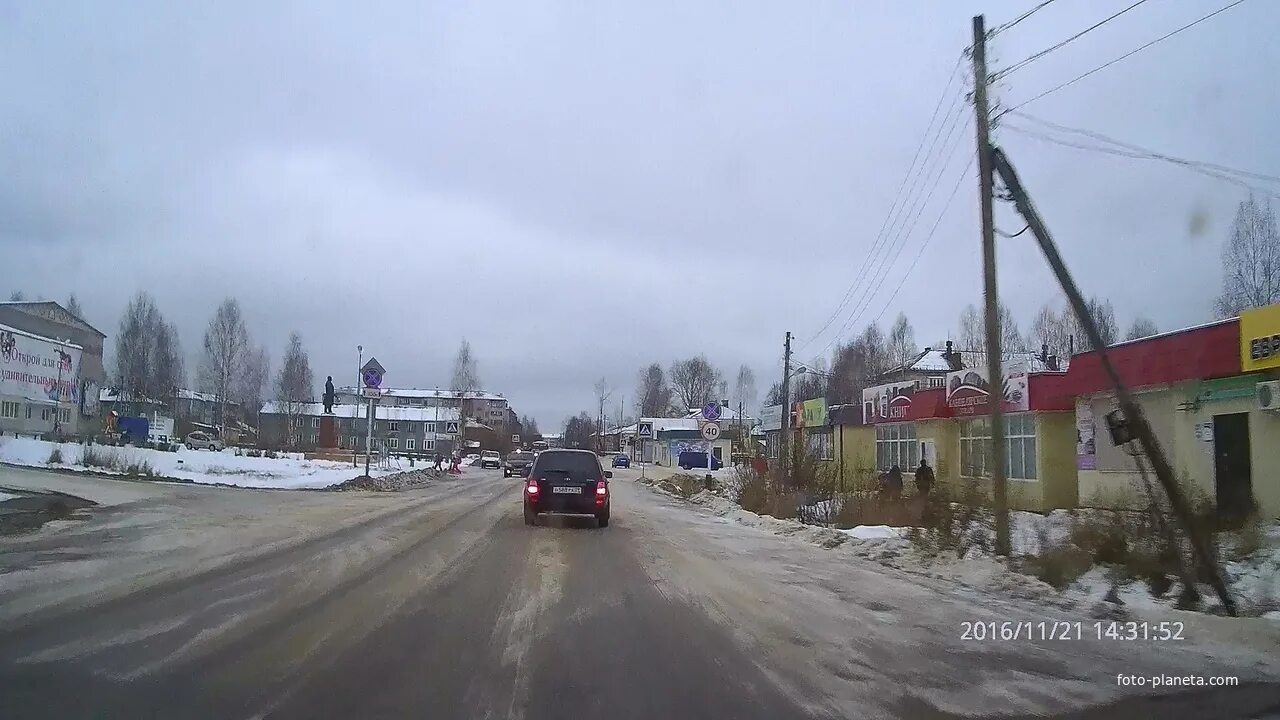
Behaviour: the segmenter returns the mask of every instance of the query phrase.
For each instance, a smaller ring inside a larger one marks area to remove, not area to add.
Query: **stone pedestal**
[[[321,417],[320,421],[319,444],[320,448],[338,448],[338,443],[337,423],[335,417],[331,415],[326,415]]]

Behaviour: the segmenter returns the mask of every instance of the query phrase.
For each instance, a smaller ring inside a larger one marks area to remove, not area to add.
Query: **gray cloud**
[[[0,5],[0,253],[0,285],[59,298],[76,291],[94,322],[110,333],[129,294],[150,289],[192,353],[214,305],[228,293],[243,300],[254,335],[278,355],[291,328],[302,331],[318,374],[351,375],[358,342],[379,356],[398,385],[446,384],[450,359],[463,335],[475,345],[485,384],[549,426],[590,403],[592,381],[603,374],[629,394],[641,365],[704,352],[729,374],[745,361],[771,382],[784,329],[806,341],[830,315],[872,246],[948,74],[967,41],[972,5],[886,2],[688,8],[683,2],[625,8],[514,3],[489,6],[382,4],[356,12],[338,6],[229,3],[194,9],[166,5]],[[1012,155],[1086,290],[1113,298],[1122,322],[1143,311],[1165,328],[1207,320],[1218,283],[1218,249],[1242,190],[1161,164],[1082,153],[997,128],[996,138]],[[1106,133],[1174,154],[1277,173],[1280,149],[1268,135],[1280,108],[1270,81],[1280,57],[1269,36],[1279,12],[1261,2],[1242,6],[1026,108],[1039,117]],[[907,311],[923,345],[953,333],[960,307],[980,297],[974,180],[966,179],[909,277],[891,300],[972,150],[972,129],[963,127],[952,161],[903,249],[849,332],[878,315]],[[1145,6],[1001,82],[994,95],[1008,107],[1212,9],[1179,4]],[[1056,4],[992,42],[993,66],[1006,66],[1108,14],[1092,4]],[[1001,291],[1024,323],[1052,293],[1052,280],[1027,236],[1001,244]],[[1026,3],[983,5],[991,25],[1019,14]],[[844,315],[804,351],[818,352],[845,323]],[[1000,207],[997,223],[1010,232],[1021,227],[1010,208]]]

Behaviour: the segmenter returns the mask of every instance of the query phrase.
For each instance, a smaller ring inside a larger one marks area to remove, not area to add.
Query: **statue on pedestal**
[[[332,410],[335,400],[335,391],[331,376],[327,376],[323,398],[324,408],[324,414],[333,414]]]

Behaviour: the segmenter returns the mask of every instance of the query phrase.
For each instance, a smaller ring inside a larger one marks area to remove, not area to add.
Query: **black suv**
[[[545,513],[591,515],[595,517],[600,528],[607,527],[609,523],[610,505],[609,479],[613,474],[603,469],[595,453],[585,450],[556,449],[544,451],[538,454],[531,468],[522,493],[525,524],[536,525],[538,515]]]
[[[526,452],[516,451],[508,454],[503,464],[503,469],[504,477],[511,477],[515,475],[526,476],[535,459],[535,454],[531,452]]]

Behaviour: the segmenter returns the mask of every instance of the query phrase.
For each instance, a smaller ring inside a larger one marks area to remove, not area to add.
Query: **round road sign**
[[[721,415],[721,410],[720,405],[714,402],[709,402],[702,409],[702,413],[704,418],[709,421],[718,421]]]
[[[363,372],[362,379],[367,388],[377,388],[380,386],[382,379],[382,374],[373,368],[368,368]]]
[[[702,426],[701,430],[701,434],[704,439],[708,441],[716,441],[720,436],[721,432],[720,427],[717,423],[709,422]]]

